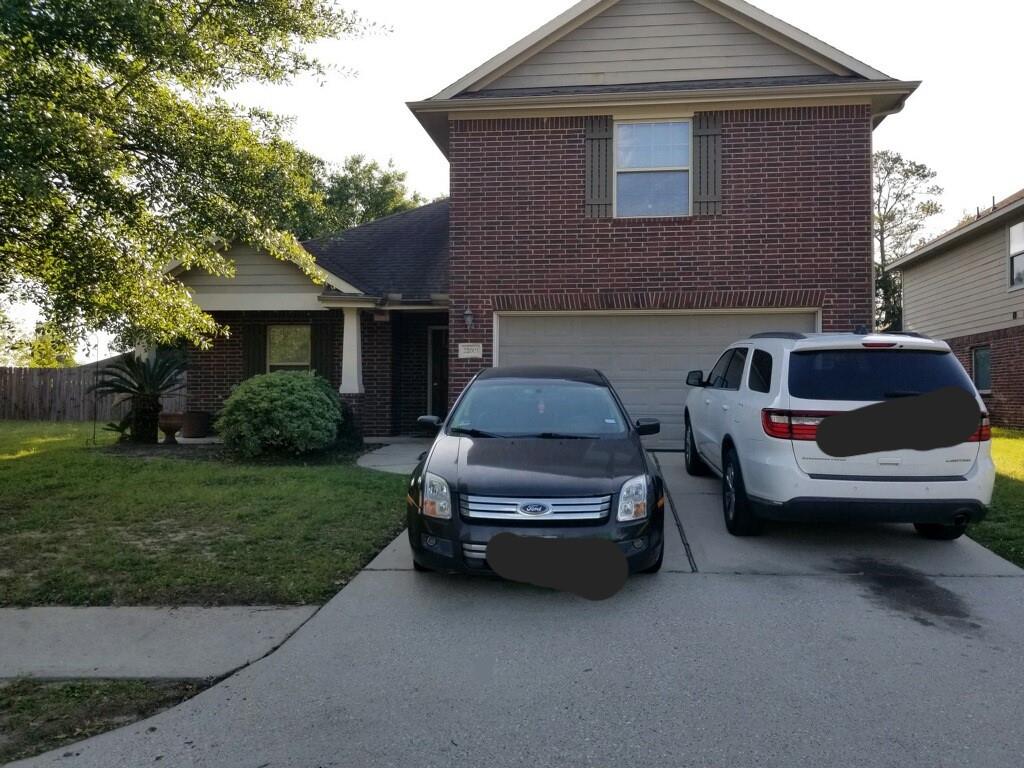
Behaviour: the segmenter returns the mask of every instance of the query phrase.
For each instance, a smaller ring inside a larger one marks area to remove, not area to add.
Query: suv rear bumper
[[[970,523],[980,521],[987,513],[987,507],[976,500],[965,499],[921,500],[893,499],[850,499],[799,497],[782,503],[770,502],[762,499],[750,498],[757,517],[773,520],[796,521],[903,523],[928,523],[951,524],[961,521],[965,516]]]

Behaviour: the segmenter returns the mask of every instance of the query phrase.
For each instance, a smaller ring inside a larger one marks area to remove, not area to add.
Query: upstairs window
[[[311,366],[311,327],[307,325],[269,325],[267,329],[267,338],[268,350],[267,359],[269,372],[297,370],[309,370]]]
[[[1024,287],[1024,222],[1010,227],[1010,283],[1013,288],[1020,287]]]
[[[615,124],[614,137],[614,151],[615,217],[662,217],[690,215],[690,177],[691,149],[689,121],[660,121],[656,122],[620,122]]]

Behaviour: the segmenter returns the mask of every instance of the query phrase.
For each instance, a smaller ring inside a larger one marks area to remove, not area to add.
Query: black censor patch
[[[817,444],[825,454],[835,457],[847,457],[883,451],[908,449],[921,451],[949,447],[965,442],[979,429],[981,412],[973,394],[958,387],[947,387],[924,395],[896,399],[847,412],[831,415],[823,419],[817,430]]]
[[[629,574],[625,556],[614,542],[606,539],[586,538],[554,539],[518,535],[511,533],[500,533],[491,538],[487,547],[487,560],[492,569],[505,579],[572,593],[590,600],[603,600],[611,597],[623,587]]]

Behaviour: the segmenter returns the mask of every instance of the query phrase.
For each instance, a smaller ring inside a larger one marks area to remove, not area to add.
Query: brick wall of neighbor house
[[[994,425],[1024,429],[1024,358],[1024,325],[990,332],[954,338],[947,341],[969,374],[974,375],[972,350],[977,347],[988,346],[990,350],[990,359],[992,384],[991,394],[983,396],[990,413],[991,420]]]
[[[351,407],[360,430],[364,436],[389,436],[394,434],[392,411],[392,319],[385,314],[386,320],[376,320],[374,311],[361,311],[361,347],[363,359],[363,394],[358,395],[346,394],[341,396]],[[339,380],[342,356],[341,333],[336,335],[336,353],[335,357]]]
[[[868,105],[722,111],[722,214],[662,219],[597,219],[584,217],[584,117],[522,118],[454,121],[450,124],[451,212],[449,278],[451,343],[478,342],[484,345],[484,361],[451,359],[450,390],[455,396],[477,369],[491,361],[492,311],[498,301],[506,308],[681,308],[798,306],[797,288],[820,299],[824,330],[848,330],[871,321],[871,114]],[[468,331],[462,317],[468,305],[475,315],[474,329]]]
[[[448,326],[448,315],[442,312],[392,312],[394,328],[394,380],[393,394],[395,406],[396,432],[400,434],[415,434],[424,430],[417,424],[417,419],[428,412],[428,329],[433,326]]]

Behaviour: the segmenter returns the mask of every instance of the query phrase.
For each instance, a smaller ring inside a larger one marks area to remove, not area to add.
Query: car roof
[[[502,366],[485,369],[479,375],[477,379],[559,379],[601,385],[606,385],[606,381],[596,369],[588,368],[564,366],[541,366]]]
[[[824,349],[862,349],[866,346],[875,348],[906,349],[942,352],[950,351],[948,344],[942,340],[932,339],[915,334],[887,333],[815,333],[770,332],[755,335],[735,343],[739,345],[746,345],[752,343],[768,348],[773,347],[781,349],[801,350]]]

